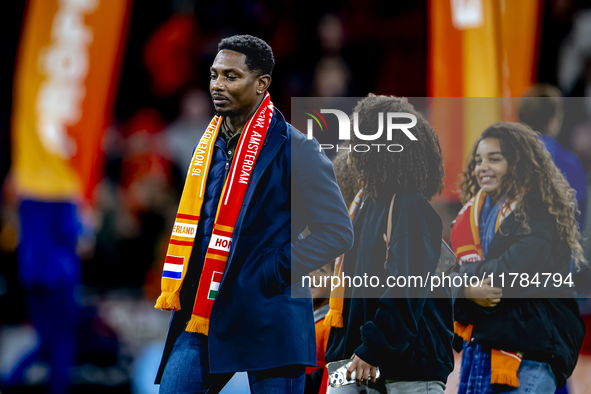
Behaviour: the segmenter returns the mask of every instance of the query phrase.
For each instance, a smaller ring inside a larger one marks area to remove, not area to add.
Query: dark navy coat
[[[287,123],[280,112],[275,109],[266,140],[257,160],[236,225],[228,262],[211,314],[209,329],[209,357],[211,373],[222,373],[263,370],[288,365],[314,366],[316,362],[316,349],[312,301],[309,290],[294,280],[324,265],[351,248],[353,240],[352,224],[336,181],[332,164],[324,154],[315,140],[311,140]],[[186,278],[181,291],[181,311],[173,313],[164,353],[155,383],[159,382],[175,341],[190,317],[200,274],[227,168],[226,143],[218,136],[208,177],[206,193],[197,235]],[[311,233],[305,238],[298,236],[307,226]],[[301,297],[292,297],[292,290]]]

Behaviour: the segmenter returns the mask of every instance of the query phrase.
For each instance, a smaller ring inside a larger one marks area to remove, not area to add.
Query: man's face
[[[210,69],[210,91],[215,109],[217,113],[223,116],[233,117],[249,114],[257,103],[257,83],[258,77],[248,67],[245,63],[246,55],[230,50],[221,50],[217,55]]]

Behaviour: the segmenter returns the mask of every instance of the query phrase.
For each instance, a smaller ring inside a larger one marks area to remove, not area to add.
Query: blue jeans
[[[491,376],[491,370],[490,353],[482,351],[480,345],[464,341],[459,389],[458,394],[492,394],[497,392],[492,387],[490,382]],[[519,387],[516,388],[507,386],[504,387],[503,393],[518,394],[554,394],[556,387],[556,381],[555,376],[549,364],[531,360],[523,359],[518,370],[519,382]]]
[[[213,374],[209,373],[208,348],[208,341],[207,336],[183,331],[176,340],[172,351],[166,365],[160,384],[160,394],[175,394],[218,393],[232,377],[234,373],[224,374]],[[305,375],[303,366],[288,366],[262,371],[248,372],[249,385],[252,394],[300,394],[304,392]]]
[[[517,394],[531,393],[540,394],[553,394],[556,390],[556,381],[555,376],[549,364],[530,360],[523,360],[518,371],[519,377],[519,387],[506,391],[506,393]]]

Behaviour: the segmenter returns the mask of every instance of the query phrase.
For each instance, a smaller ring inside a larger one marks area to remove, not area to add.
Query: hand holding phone
[[[349,367],[353,364],[354,359],[347,359],[333,362],[327,364],[327,370],[329,378],[329,384],[333,387],[339,387],[352,384],[361,384],[356,379],[356,372],[354,369],[350,374],[350,379],[347,379],[347,375]],[[374,381],[380,377],[379,367],[377,366],[375,380],[373,376],[370,376],[368,380]]]

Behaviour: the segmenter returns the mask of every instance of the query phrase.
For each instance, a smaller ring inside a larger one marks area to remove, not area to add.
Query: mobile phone
[[[328,363],[326,367],[327,369],[329,382],[330,386],[335,388],[356,383],[355,377],[356,371],[351,372],[351,380],[346,379],[347,374],[347,370],[351,364],[353,360],[351,359],[347,359]],[[376,379],[379,379],[380,375],[379,367],[376,367]],[[370,377],[370,381],[371,379],[374,377]]]

